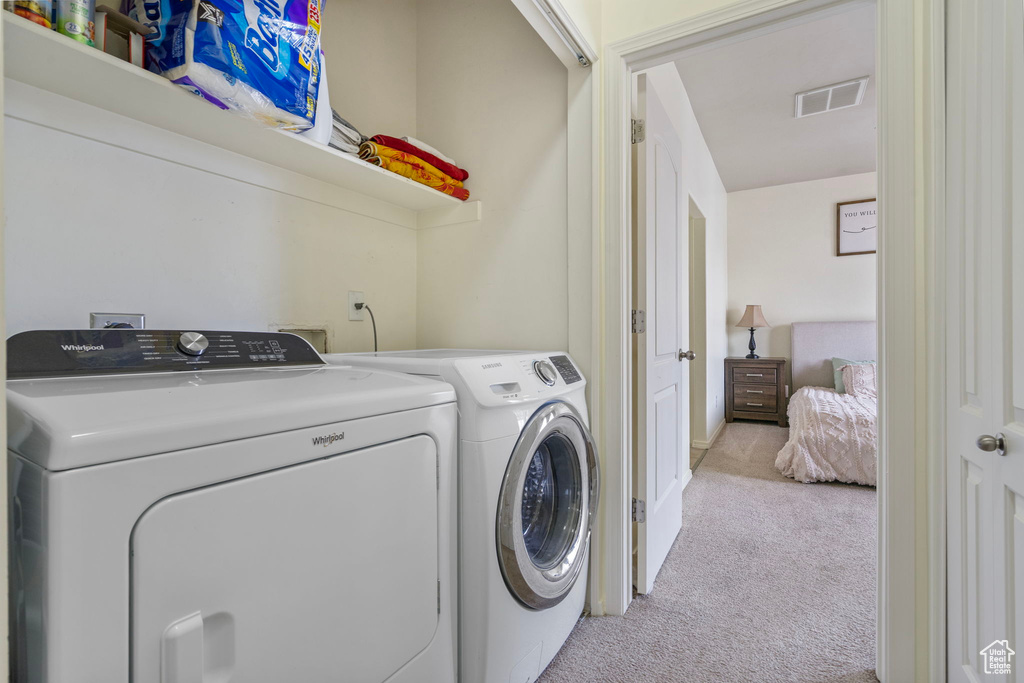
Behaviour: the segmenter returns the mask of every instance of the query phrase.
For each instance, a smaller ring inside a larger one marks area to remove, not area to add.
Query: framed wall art
[[[837,256],[873,254],[877,251],[878,228],[877,215],[877,198],[840,203],[837,204],[836,243]]]

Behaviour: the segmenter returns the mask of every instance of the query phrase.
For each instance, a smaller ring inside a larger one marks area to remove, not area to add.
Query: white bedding
[[[875,486],[876,481],[877,437],[877,400],[846,394],[839,394],[833,389],[809,386],[800,388],[791,398],[788,410],[790,425],[790,439],[777,456],[776,468],[784,475],[806,483],[821,481],[835,481]]]

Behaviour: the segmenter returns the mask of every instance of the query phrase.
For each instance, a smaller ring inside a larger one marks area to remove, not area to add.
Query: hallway
[[[584,618],[539,681],[546,683],[589,681],[626,682],[654,681],[802,681],[855,683],[875,681],[876,497],[874,488],[839,484],[800,484],[784,477],[774,469],[775,454],[785,443],[789,430],[767,425],[733,422],[699,464],[683,495],[683,526],[650,595],[637,597],[623,618]]]

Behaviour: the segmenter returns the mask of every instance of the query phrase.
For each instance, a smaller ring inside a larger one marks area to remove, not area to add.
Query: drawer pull
[[[750,406],[763,407],[763,403],[759,403],[747,402],[746,406]]]
[[[746,390],[746,393],[751,394],[762,394],[765,392],[761,390]]]
[[[757,374],[751,373],[747,373],[746,376],[749,377],[763,377],[763,374],[759,373]]]

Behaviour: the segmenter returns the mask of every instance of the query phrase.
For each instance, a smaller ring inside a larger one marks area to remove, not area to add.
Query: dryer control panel
[[[8,379],[17,379],[248,368],[264,366],[300,366],[323,365],[324,361],[303,338],[287,333],[125,329],[98,329],[94,330],[49,330],[22,332],[7,340]]]

